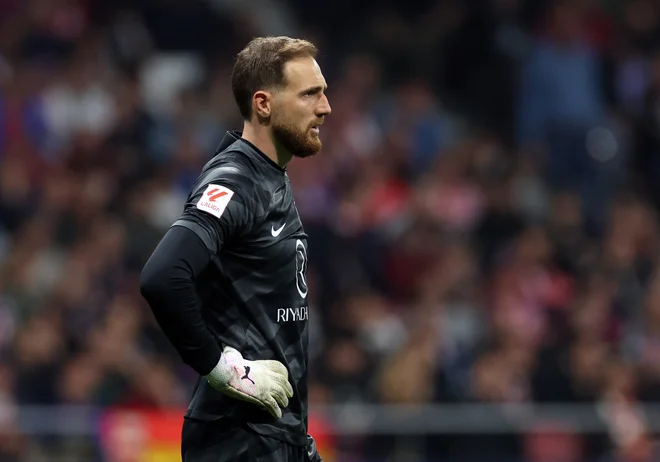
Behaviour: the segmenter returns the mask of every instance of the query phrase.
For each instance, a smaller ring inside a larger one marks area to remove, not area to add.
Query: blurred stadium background
[[[189,187],[225,130],[242,126],[227,83],[233,55],[253,36],[284,34],[309,38],[318,44],[334,113],[323,127],[324,151],[313,159],[293,162],[289,169],[300,211],[310,236],[311,333],[311,430],[326,461],[529,462],[659,462],[660,394],[660,4],[654,0],[333,0],[326,2],[259,0],[0,0],[0,462],[167,462],[179,460],[180,424],[194,378],[161,335],[137,290],[138,273],[162,234],[178,216]]]

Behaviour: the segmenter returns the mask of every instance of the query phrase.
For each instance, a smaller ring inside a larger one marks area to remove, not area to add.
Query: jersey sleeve
[[[257,218],[262,214],[260,205],[253,183],[246,177],[234,174],[223,174],[221,170],[208,180],[199,182],[188,199],[182,215],[173,225],[186,227],[195,233],[202,241],[213,255],[217,254],[223,246],[241,234],[249,232]]]
[[[148,303],[156,320],[165,335],[178,352],[185,363],[189,365],[202,376],[208,374],[217,364],[221,355],[220,347],[204,322],[200,301],[195,290],[195,281],[210,263],[210,256],[207,248],[195,234],[183,227],[171,227],[158,245],[145,265],[140,276],[140,292]]]

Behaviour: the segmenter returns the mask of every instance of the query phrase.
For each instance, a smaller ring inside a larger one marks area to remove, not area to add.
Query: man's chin
[[[310,132],[295,132],[291,130],[288,130],[283,127],[274,127],[275,135],[279,141],[280,145],[293,155],[293,157],[303,158],[310,157],[320,152],[322,145],[320,138],[316,135]]]
[[[294,157],[299,158],[307,158],[315,156],[321,150],[316,150],[314,151],[297,151],[299,152],[293,154]]]
[[[322,145],[320,142],[316,143],[311,143],[307,146],[305,148],[294,150],[293,155],[294,157],[303,158],[311,157],[317,154],[321,151]]]

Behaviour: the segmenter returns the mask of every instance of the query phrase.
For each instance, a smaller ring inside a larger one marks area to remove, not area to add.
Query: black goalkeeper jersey
[[[220,346],[233,346],[248,360],[276,359],[287,367],[294,395],[280,420],[256,405],[227,397],[211,387],[203,377],[199,379],[186,416],[197,419],[210,420],[226,417],[243,421],[256,432],[299,445],[306,445],[307,423],[308,312],[306,273],[308,260],[307,238],[293,198],[290,182],[285,170],[240,136],[240,132],[227,132],[214,158],[204,167],[187,200],[183,214],[173,225],[188,228],[202,240],[212,255],[211,263],[195,282],[195,288],[202,305],[203,319]]]

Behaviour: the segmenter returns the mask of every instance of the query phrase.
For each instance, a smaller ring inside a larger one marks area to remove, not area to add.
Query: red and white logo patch
[[[223,186],[213,184],[209,184],[204,193],[195,206],[201,210],[205,211],[218,218],[222,216],[234,193],[233,191]]]

